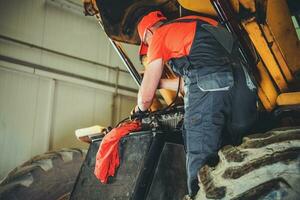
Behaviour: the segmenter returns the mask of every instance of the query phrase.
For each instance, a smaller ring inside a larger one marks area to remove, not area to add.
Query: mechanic
[[[194,197],[199,189],[198,182],[197,173],[212,155],[216,155],[222,141],[221,133],[225,130],[231,132],[235,136],[239,136],[243,133],[249,130],[256,118],[256,102],[257,100],[256,89],[240,58],[235,40],[232,35],[215,20],[211,18],[199,16],[186,16],[172,21],[168,21],[161,11],[153,11],[143,16],[139,22],[137,27],[139,36],[141,40],[140,54],[147,52],[147,67],[144,74],[141,86],[138,93],[138,103],[135,109],[136,112],[144,112],[151,106],[153,98],[157,88],[161,85],[160,81],[164,65],[167,61],[171,66],[173,71],[184,79],[184,110],[185,108],[183,138],[185,144],[188,193],[190,197]]]

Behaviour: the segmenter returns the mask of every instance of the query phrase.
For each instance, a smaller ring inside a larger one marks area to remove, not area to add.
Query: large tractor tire
[[[61,200],[68,199],[83,161],[86,154],[86,150],[74,149],[61,149],[63,150],[49,152],[35,157],[11,171],[0,183],[0,200]]]
[[[232,146],[226,146],[218,153],[220,160],[216,166],[211,166],[205,165],[199,172],[198,176],[200,189],[195,199],[197,200],[210,199],[219,199],[262,200],[260,199],[269,200],[300,200],[300,127],[294,128],[286,128],[276,129],[263,134],[257,134],[245,137],[242,144],[236,147]]]

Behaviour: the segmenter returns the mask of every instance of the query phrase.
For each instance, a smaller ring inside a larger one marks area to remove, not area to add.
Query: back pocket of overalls
[[[226,91],[233,87],[234,83],[233,75],[231,71],[226,71],[228,72],[219,72],[213,73],[206,75],[203,76],[199,75],[197,77],[197,84],[200,90],[205,92],[210,91]]]

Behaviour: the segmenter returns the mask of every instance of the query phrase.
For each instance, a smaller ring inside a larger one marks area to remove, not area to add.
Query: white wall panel
[[[139,46],[135,45],[127,44],[123,44],[125,50],[127,54],[130,58],[133,63],[137,69],[138,70],[143,70],[143,69],[139,56]]]
[[[35,155],[41,154],[49,149],[57,149],[69,147],[74,147],[87,148],[86,144],[78,141],[74,134],[76,129],[95,125],[112,126],[129,115],[130,111],[136,105],[136,98],[122,95],[118,95],[115,99],[115,106],[113,109],[113,93],[72,83],[55,80],[23,72],[18,72],[6,69],[0,66],[0,151],[0,160],[6,162],[0,162],[0,177],[3,177],[5,173]],[[112,120],[112,114],[114,119]]]
[[[96,21],[82,15],[60,7],[50,4],[48,0],[26,0],[22,1],[14,0],[8,1],[0,0],[0,35],[2,35],[30,43],[69,55],[108,65],[125,69],[124,65],[109,42],[103,30],[99,26]],[[110,75],[114,77],[116,73],[112,70],[108,71],[103,67],[52,53],[45,51],[0,39],[0,54],[23,60],[44,66],[78,74],[93,78],[97,77],[98,80],[112,81]],[[129,54],[137,66],[140,66],[137,53],[139,47],[130,45],[125,45],[125,49],[129,50]],[[123,74],[121,83],[134,88],[138,88],[129,74]]]
[[[64,147],[86,147],[86,145],[76,140],[74,133],[75,129],[98,124],[105,126],[111,125],[128,116],[130,111],[136,103],[136,98],[118,95],[113,108],[113,93],[104,84],[100,87],[98,83],[80,80],[73,77],[61,78],[66,75],[52,74],[42,69],[34,69],[0,60],[0,179],[8,171],[35,155],[42,153],[50,149],[56,149]],[[112,83],[116,83],[116,70],[109,69],[88,62],[62,55],[66,54],[91,61],[125,69],[124,65],[109,42],[107,37],[96,22],[84,16],[45,2],[49,0],[0,0],[0,35],[5,36],[52,50],[59,53],[51,52],[4,39],[0,39],[0,55],[9,57],[54,69]],[[128,73],[120,72],[118,82],[122,87],[138,88]],[[124,45],[135,65],[140,66],[137,53],[138,46]],[[132,93],[122,91],[122,94],[132,95]]]
[[[117,123],[129,116],[131,111],[136,105],[136,98],[120,95],[116,98],[117,105],[118,103],[117,110],[117,114],[115,116],[115,122]]]
[[[108,60],[106,59],[109,53],[110,52],[106,50],[109,42],[105,36],[104,32],[101,29],[95,20],[89,20],[88,18],[59,7],[50,4],[46,4],[44,41],[43,45],[48,48],[63,52],[79,57],[94,61],[97,61],[105,64],[109,64]]]
[[[25,161],[32,156],[45,152],[48,148],[49,144],[49,132],[51,120],[50,114],[52,104],[53,86],[53,80],[38,77],[28,74],[4,70],[0,67],[0,148],[0,177],[9,170]]]
[[[5,34],[18,39],[23,39],[24,41],[28,41],[33,42],[40,45],[42,44],[43,37],[44,21],[44,6],[45,8],[44,0],[25,0],[21,1],[17,0],[10,0],[8,1],[4,0],[0,0],[0,30],[1,34]]]
[[[53,122],[51,132],[51,148],[56,149],[67,147],[87,147],[87,145],[81,142],[77,141],[74,133],[76,129],[97,125],[107,126],[110,125],[111,113],[111,106],[112,94],[79,85],[71,84],[59,81],[56,85],[53,115]]]
[[[0,54],[2,55],[20,59],[21,60],[27,61],[35,63],[39,63],[41,59],[41,50],[18,44],[17,44],[7,41],[0,39]],[[1,27],[0,29],[0,34],[1,32]]]

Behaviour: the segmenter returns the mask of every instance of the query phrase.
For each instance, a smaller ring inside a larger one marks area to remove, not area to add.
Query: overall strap
[[[219,23],[215,20],[211,18],[199,16],[190,16],[191,18],[186,17],[182,18],[180,18],[169,21],[164,22],[162,25],[163,26],[174,23],[183,23],[198,22],[198,21],[204,24],[209,24],[213,26],[217,26]]]

